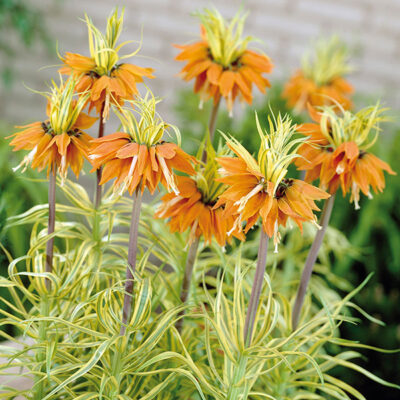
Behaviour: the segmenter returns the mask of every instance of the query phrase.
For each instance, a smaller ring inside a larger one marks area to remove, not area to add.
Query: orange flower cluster
[[[339,104],[343,109],[349,109],[353,106],[350,96],[354,90],[352,86],[343,76],[351,71],[352,67],[347,64],[348,51],[345,45],[335,36],[328,40],[322,40],[316,44],[314,57],[312,60],[307,54],[303,59],[302,68],[295,73],[289,80],[285,86],[282,96],[287,99],[288,106],[293,108],[298,111],[304,110],[308,104],[314,106],[335,105]]]
[[[271,72],[273,66],[268,56],[246,49],[249,39],[242,40],[228,29],[226,22],[216,10],[212,11],[206,10],[206,14],[199,16],[202,20],[201,31],[201,41],[186,45],[176,45],[182,52],[175,57],[175,60],[188,62],[181,72],[182,77],[186,82],[195,79],[194,92],[200,94],[202,101],[213,98],[215,105],[219,102],[221,97],[225,98],[229,110],[231,111],[235,100],[239,96],[243,100],[250,104],[252,103],[252,85],[255,84],[261,92],[265,93],[266,87],[270,87],[270,83],[262,74]],[[238,30],[241,31],[244,19],[238,21]],[[225,27],[225,31],[221,31],[221,27]]]
[[[118,52],[125,43],[117,46],[117,41],[122,30],[123,20],[123,12],[119,18],[117,8],[110,16],[107,21],[107,27],[106,34],[101,33],[93,24],[91,20],[86,15],[86,21],[89,33],[89,44],[91,56],[88,57],[78,54],[67,52],[64,57],[60,57],[64,64],[60,71],[61,73],[73,76],[77,81],[76,88],[77,92],[88,92],[90,95],[88,100],[89,104],[89,112],[95,107],[98,113],[102,112],[102,117],[104,121],[109,117],[110,104],[119,105],[123,105],[124,101],[132,98],[139,93],[136,88],[137,83],[143,82],[143,77],[154,78],[152,74],[153,69],[149,68],[144,68],[131,64],[118,62],[122,59],[129,56],[119,57]],[[132,55],[137,54],[136,50]]]
[[[170,218],[168,224],[172,232],[178,232],[182,233],[190,227],[191,231],[189,241],[192,242],[195,237],[203,236],[206,242],[210,244],[213,236],[220,246],[224,246],[227,240],[231,242],[231,235],[227,234],[233,227],[235,218],[232,216],[226,216],[223,207],[216,208],[214,203],[204,202],[203,195],[199,189],[194,178],[190,177],[177,176],[177,187],[180,194],[170,193],[163,195],[162,202],[155,215],[156,218]],[[231,233],[240,240],[244,240],[244,236],[237,228]]]
[[[301,70],[295,73],[286,84],[282,95],[287,99],[288,106],[293,108],[299,111],[305,109],[307,104],[311,104],[313,106],[331,105],[337,103],[341,105],[345,109],[350,109],[353,105],[349,97],[354,91],[353,86],[345,79],[341,77],[333,78],[329,83],[319,86],[311,79],[306,77]]]
[[[47,112],[49,119],[43,122],[36,122],[23,126],[16,127],[24,129],[10,136],[15,138],[9,144],[14,147],[13,151],[26,150],[30,151],[19,166],[13,169],[17,170],[24,165],[24,171],[29,164],[40,171],[47,168],[47,175],[53,170],[58,170],[62,178],[65,178],[69,166],[78,178],[83,165],[84,158],[88,159],[91,137],[82,130],[90,128],[97,119],[81,112],[85,99],[73,100],[74,82],[70,79],[66,84],[62,84],[58,87],[54,85],[53,92],[48,103]]]
[[[59,70],[61,73],[71,75],[77,79],[76,91],[80,92],[84,92],[88,91],[90,93],[89,104],[89,113],[94,107],[99,114],[104,107],[105,112],[102,117],[108,117],[109,105],[114,104],[123,105],[125,100],[132,98],[139,93],[135,84],[143,82],[143,77],[154,78],[152,74],[153,69],[149,68],[143,68],[132,64],[124,63],[114,66],[109,75],[99,75],[96,71],[96,65],[93,59],[82,55],[67,52],[63,60],[65,66]]]
[[[244,233],[247,233],[256,223],[261,218],[263,230],[270,237],[274,237],[275,247],[280,242],[279,226],[286,226],[288,219],[292,219],[302,230],[302,223],[306,221],[316,223],[317,219],[313,212],[319,210],[315,203],[316,200],[329,198],[329,194],[307,183],[300,180],[286,178],[287,169],[290,163],[297,157],[296,152],[299,145],[305,141],[301,139],[292,139],[296,128],[288,117],[283,118],[279,116],[273,120],[269,119],[269,132],[262,129],[256,116],[257,127],[261,140],[257,162],[238,141],[233,138],[226,138],[228,146],[238,157],[218,157],[217,161],[221,167],[221,176],[218,180],[227,186],[226,190],[222,193],[214,207],[224,206],[224,216],[235,216],[235,222],[231,231],[242,231],[242,225],[245,221]]]
[[[104,165],[100,184],[104,184],[110,180],[115,178],[114,187],[123,191],[128,190],[131,196],[140,183],[142,193],[145,187],[149,188],[150,194],[154,192],[160,182],[169,189],[177,190],[174,180],[172,169],[191,174],[195,173],[192,164],[194,158],[187,154],[174,143],[161,142],[148,148],[146,145],[133,142],[132,138],[128,133],[120,132],[116,132],[105,137],[92,140],[91,144],[90,157],[93,167],[92,172]]]
[[[131,195],[140,186],[142,193],[146,186],[152,194],[160,182],[169,190],[177,191],[175,176],[171,170],[175,169],[190,175],[195,173],[192,163],[196,162],[194,157],[187,154],[176,144],[166,142],[161,139],[170,126],[163,122],[156,112],[156,105],[158,101],[149,93],[143,98],[137,98],[132,104],[136,108],[133,110],[122,108],[116,114],[120,119],[125,132],[116,132],[101,138],[93,139],[91,143],[90,156],[94,171],[100,167],[104,167],[100,184],[115,178],[114,188],[122,193],[127,189]]]
[[[286,226],[289,217],[302,229],[302,223],[308,221],[316,223],[316,218],[312,211],[320,211],[313,201],[328,198],[329,194],[305,182],[295,179],[283,179],[274,191],[274,184],[266,179],[262,173],[251,168],[246,161],[236,149],[232,148],[238,157],[234,158],[230,157],[219,158],[218,161],[223,169],[225,176],[219,180],[228,185],[228,189],[221,195],[215,207],[225,204],[225,215],[238,215],[234,229],[241,229],[242,222],[246,221],[244,232],[247,233],[255,224],[261,218],[263,228],[269,237],[274,236],[275,244],[279,243],[278,226]]]
[[[352,192],[350,201],[355,203],[355,208],[359,209],[359,191],[371,198],[371,187],[375,193],[382,192],[385,186],[385,180],[383,171],[394,174],[389,165],[371,153],[366,151],[365,147],[367,120],[371,129],[375,125],[371,119],[379,115],[376,107],[363,110],[358,114],[353,115],[348,112],[342,117],[335,117],[335,112],[327,108],[318,113],[315,109],[310,108],[310,114],[316,123],[307,123],[299,127],[297,130],[310,138],[301,146],[298,151],[302,158],[296,159],[296,164],[299,169],[306,171],[305,180],[311,182],[319,178],[321,187],[333,194],[341,187],[343,195]],[[337,128],[343,132],[342,136],[338,138]],[[339,125],[333,121],[340,120],[344,123]],[[358,118],[359,124],[355,125],[353,120]],[[361,128],[361,132],[357,132],[357,126]],[[347,138],[346,131],[352,134]],[[363,133],[364,137],[360,138],[359,133]]]

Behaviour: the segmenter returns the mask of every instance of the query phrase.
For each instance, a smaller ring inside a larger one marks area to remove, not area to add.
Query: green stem
[[[292,315],[292,329],[295,330],[298,324],[301,310],[309,282],[312,274],[313,268],[317,258],[325,233],[328,226],[335,199],[334,194],[328,199],[326,200],[321,214],[320,221],[321,229],[317,232],[306,260],[296,298]]]
[[[132,296],[133,292],[134,280],[133,280],[136,267],[137,246],[139,226],[139,219],[141,210],[142,196],[139,184],[134,193],[132,215],[131,220],[129,240],[128,257],[128,263],[126,271],[125,289],[123,309],[122,323],[120,331],[121,336],[125,334],[126,330],[126,326],[130,318],[133,298]]]
[[[244,331],[244,341],[246,347],[250,345],[253,333],[254,325],[258,307],[263,284],[265,270],[266,268],[266,263],[268,247],[268,236],[261,226],[261,232],[258,252],[257,263],[252,289],[245,322]]]
[[[43,378],[46,373],[46,347],[45,343],[48,336],[48,327],[47,321],[39,321],[39,332],[38,336],[39,346],[37,353],[36,358],[39,368],[40,374],[35,376],[35,383],[34,387],[36,388],[34,395],[34,400],[42,400],[45,396],[45,381]],[[47,295],[46,295],[41,298],[40,309],[40,317],[49,317],[49,303]]]
[[[242,382],[245,376],[246,372],[247,361],[247,357],[242,354],[239,357],[237,365],[234,368],[234,373],[232,379],[230,383],[229,388],[226,399],[229,400],[238,400],[239,398],[245,400],[243,397],[239,396],[244,394],[240,392],[244,386],[239,384]]]
[[[102,167],[99,167],[96,172],[96,181],[95,202],[95,208],[98,209],[101,203],[102,193],[102,187],[100,184],[102,173]],[[105,105],[105,101],[101,108],[99,121],[98,138],[104,137],[104,133],[105,123],[103,119],[103,113]]]
[[[182,285],[180,297],[182,304],[186,303],[188,298],[190,289],[191,281],[194,265],[196,258],[200,240],[201,239],[196,237],[193,241],[189,248],[186,263],[184,275]],[[183,324],[183,316],[185,312],[184,310],[181,310],[178,316],[181,317],[176,323],[176,327],[179,333],[181,333]]]
[[[211,144],[213,141],[216,125],[219,108],[221,100],[221,97],[213,106],[210,116],[208,128],[209,132],[210,140]],[[201,159],[204,164],[207,160],[207,152],[205,148],[204,148]]]
[[[55,229],[55,211],[56,205],[55,201],[56,183],[56,170],[55,166],[53,166],[49,176],[48,202],[49,207],[48,220],[48,235],[53,234]],[[47,273],[51,273],[53,269],[53,263],[54,241],[54,237],[53,237],[47,241],[46,246],[46,261],[45,270]],[[49,290],[51,282],[49,279],[46,279],[46,286]]]

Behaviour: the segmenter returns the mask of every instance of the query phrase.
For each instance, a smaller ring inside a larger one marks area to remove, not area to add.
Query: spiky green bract
[[[148,90],[143,98],[139,97],[129,102],[132,106],[132,109],[121,107],[115,107],[114,111],[120,120],[124,131],[130,135],[135,143],[144,144],[148,147],[155,145],[160,142],[164,134],[171,136],[169,129],[173,131],[179,146],[181,139],[179,129],[173,125],[165,123],[156,110],[156,106],[161,100],[157,98]]]
[[[107,25],[105,34],[100,31],[93,23],[90,17],[85,13],[85,21],[87,25],[90,55],[96,65],[95,72],[101,76],[104,75],[109,75],[113,68],[117,63],[120,60],[131,57],[138,53],[140,49],[140,45],[137,50],[130,54],[122,56],[118,54],[122,47],[133,42],[131,41],[126,41],[118,45],[117,44],[119,38],[123,27],[124,9],[119,16],[117,7],[110,15],[107,21]]]
[[[357,144],[358,148],[364,151],[370,148],[375,144],[381,130],[380,125],[381,122],[389,121],[391,119],[384,113],[389,110],[380,106],[379,101],[376,105],[365,107],[355,113],[343,109],[340,105],[319,107],[321,132],[335,148],[346,142],[353,142]]]
[[[224,67],[228,67],[234,62],[243,54],[247,47],[248,43],[255,39],[250,36],[242,38],[243,29],[247,14],[241,15],[239,11],[232,19],[230,22],[225,20],[216,8],[212,9],[205,9],[203,13],[199,12],[195,14],[200,20],[205,30],[207,40],[213,60]]]
[[[333,79],[347,74],[353,70],[353,67],[348,63],[349,55],[349,51],[346,45],[336,36],[333,36],[329,39],[321,39],[315,44],[314,54],[307,53],[302,60],[302,71],[306,77],[313,80],[319,87],[330,83]]]
[[[199,148],[197,155],[197,159],[200,159],[203,152],[207,153],[207,158],[204,164],[199,164],[195,167],[196,171],[195,179],[197,187],[202,194],[202,201],[206,204],[216,202],[220,194],[224,191],[225,185],[217,180],[220,176],[219,169],[219,165],[216,158],[225,156],[231,152],[226,146],[222,146],[220,142],[216,150],[214,148],[208,135],[205,141]]]
[[[297,153],[298,148],[307,140],[305,137],[295,137],[297,125],[294,123],[289,115],[282,116],[279,112],[277,117],[271,113],[272,117],[268,115],[268,125],[267,129],[263,129],[260,124],[257,113],[255,113],[256,125],[260,140],[260,146],[257,155],[257,161],[238,140],[231,136],[229,137],[222,132],[221,133],[225,139],[227,144],[239,157],[245,161],[248,171],[252,172],[254,175],[263,177],[267,181],[273,183],[275,191],[279,184],[285,177],[288,171],[288,168],[295,158],[300,157]]]

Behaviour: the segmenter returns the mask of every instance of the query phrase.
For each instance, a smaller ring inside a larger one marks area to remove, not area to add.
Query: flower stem
[[[185,304],[188,298],[193,270],[194,264],[196,258],[200,240],[197,236],[193,241],[189,248],[186,263],[184,275],[182,285],[180,297],[182,304]],[[184,310],[183,310],[177,315],[181,317],[176,323],[176,328],[180,334],[182,329],[183,324],[183,320]]]
[[[245,322],[244,331],[244,336],[245,346],[249,346],[251,342],[255,320],[256,315],[259,304],[260,297],[262,289],[266,264],[267,255],[268,247],[268,236],[261,226],[261,233],[258,252],[257,263],[252,289]]]
[[[56,180],[56,170],[55,166],[53,166],[49,176],[48,201],[49,208],[48,219],[48,235],[53,234],[55,229],[55,202]],[[51,273],[53,269],[53,262],[54,240],[54,236],[47,241],[46,246],[46,261],[45,270],[47,273]],[[49,290],[51,280],[46,279],[46,286]]]
[[[128,261],[126,272],[125,291],[124,298],[122,322],[120,331],[120,335],[124,335],[126,331],[126,326],[131,315],[133,286],[134,284],[133,277],[136,267],[137,246],[139,226],[139,219],[141,210],[142,198],[142,193],[140,189],[140,185],[139,184],[134,193],[132,213],[129,238]]]
[[[39,365],[40,374],[35,376],[35,384],[34,386],[36,389],[34,393],[34,400],[42,400],[45,396],[45,381],[43,378],[46,374],[46,344],[45,344],[49,334],[48,330],[47,321],[40,321],[39,323],[38,342],[39,346],[36,355],[36,360]],[[46,294],[40,298],[40,317],[49,317],[49,299]]]
[[[95,208],[98,209],[101,203],[102,192],[102,188],[100,184],[102,173],[102,167],[99,167],[96,172],[96,178],[97,178],[96,182],[95,203]],[[104,133],[105,123],[102,117],[105,105],[105,101],[101,108],[99,121],[98,138],[104,137]]]
[[[213,106],[210,116],[208,128],[209,130],[210,142],[212,143],[213,141],[216,125],[218,113],[221,100],[221,98],[219,98],[219,100]],[[207,157],[207,153],[206,148],[204,148],[202,156],[202,162],[206,163]]]
[[[317,257],[329,222],[334,203],[335,196],[333,195],[326,200],[321,214],[320,221],[321,229],[317,232],[306,260],[296,298],[292,315],[292,327],[294,331],[297,327],[301,310],[304,300],[306,292]]]

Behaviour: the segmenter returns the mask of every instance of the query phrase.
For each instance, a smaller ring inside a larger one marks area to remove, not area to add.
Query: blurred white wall
[[[57,42],[61,53],[68,51],[87,54],[87,31],[84,23],[79,20],[86,12],[92,17],[96,25],[103,29],[105,25],[105,20],[114,6],[125,6],[125,24],[122,40],[138,40],[143,27],[143,46],[139,58],[134,59],[134,63],[155,68],[156,80],[148,81],[150,87],[157,96],[163,96],[162,111],[169,116],[175,92],[185,84],[176,76],[183,64],[172,60],[178,51],[170,44],[187,42],[199,36],[198,20],[190,15],[194,11],[214,4],[224,16],[231,17],[242,4],[250,12],[247,20],[246,33],[260,38],[263,42],[255,45],[264,50],[272,59],[276,66],[270,80],[284,79],[298,67],[301,54],[317,36],[337,33],[351,46],[358,50],[351,61],[358,70],[351,75],[351,80],[359,92],[381,98],[387,104],[397,109],[400,105],[400,22],[400,0],[177,0],[128,0],[124,1],[98,0],[31,0],[33,4],[43,10],[45,22],[52,37]],[[57,75],[57,67],[39,68],[59,63],[56,57],[49,56],[40,45],[33,49],[19,51],[14,67],[19,74],[18,79],[9,91],[0,90],[0,118],[11,123],[22,123],[44,118],[44,99],[26,89],[24,85],[37,90],[44,90],[46,81]],[[10,35],[9,41],[17,46],[15,38]]]

